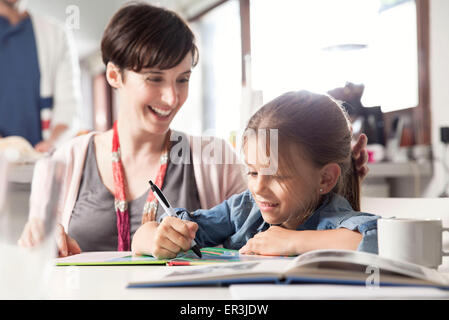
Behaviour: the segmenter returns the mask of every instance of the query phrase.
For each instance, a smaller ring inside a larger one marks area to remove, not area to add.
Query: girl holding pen
[[[193,239],[200,246],[211,246],[222,245],[226,248],[240,249],[240,253],[270,255],[295,255],[316,249],[340,249],[359,250],[377,253],[377,216],[360,212],[360,181],[354,158],[351,153],[351,142],[352,136],[350,123],[342,107],[333,99],[328,96],[301,91],[287,93],[266,104],[250,119],[243,140],[243,149],[248,172],[248,190],[233,196],[209,210],[198,210],[190,213],[184,209],[176,209],[178,217],[162,216],[159,220],[143,224],[136,232],[131,246],[135,254],[151,254],[160,258],[173,258],[179,251],[189,249]],[[269,155],[269,162],[261,161],[260,155]],[[275,139],[262,138],[266,134],[275,135]]]

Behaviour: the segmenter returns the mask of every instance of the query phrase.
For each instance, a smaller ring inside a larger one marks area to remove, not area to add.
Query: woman
[[[142,223],[155,220],[163,213],[149,188],[148,180],[153,180],[170,200],[173,207],[183,207],[192,210],[200,208],[210,208],[226,199],[233,194],[242,192],[246,187],[239,160],[231,148],[222,140],[216,138],[206,139],[171,131],[169,127],[172,120],[187,99],[189,77],[198,57],[193,34],[185,22],[173,12],[145,4],[132,4],[124,7],[116,13],[105,30],[101,45],[107,80],[119,94],[119,114],[113,129],[103,133],[93,133],[77,138],[58,149],[52,157],[66,163],[66,187],[63,191],[63,205],[58,215],[59,221],[57,239],[60,256],[89,251],[130,250],[130,244],[133,234]],[[39,193],[40,182],[34,179],[30,201],[30,217],[33,217],[33,203],[40,203],[45,196]],[[20,240],[21,245],[30,246],[35,242],[31,218]],[[226,163],[216,158],[212,162],[204,156],[220,154],[228,156]],[[361,170],[365,170],[365,151],[358,158],[361,164]],[[360,151],[367,142],[362,140],[358,145]]]

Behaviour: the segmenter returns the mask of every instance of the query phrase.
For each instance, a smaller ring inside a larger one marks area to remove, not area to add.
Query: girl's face
[[[319,169],[310,162],[306,160],[299,152],[297,157],[291,162],[296,164],[296,168],[290,168],[287,172],[296,172],[296,174],[286,175],[279,174],[279,168],[276,174],[270,175],[261,175],[261,169],[268,167],[266,165],[261,166],[257,160],[256,163],[248,163],[248,150],[252,150],[250,144],[255,142],[256,138],[249,138],[245,150],[245,159],[248,169],[248,187],[262,214],[264,220],[270,224],[282,224],[282,226],[291,229],[296,229],[309,209],[310,204],[317,200],[319,187],[320,175]],[[281,170],[282,173],[287,170]]]
[[[156,134],[164,134],[168,129],[171,122],[188,97],[189,79],[190,79],[192,63],[192,56],[188,53],[180,64],[170,69],[165,70],[155,69],[144,69],[137,73],[126,69],[119,91],[120,93],[120,103],[124,112],[124,116],[141,128]]]

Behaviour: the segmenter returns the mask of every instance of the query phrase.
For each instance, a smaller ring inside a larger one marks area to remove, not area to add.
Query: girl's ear
[[[330,163],[326,165],[320,170],[320,182],[319,186],[320,190],[320,194],[325,194],[331,191],[335,186],[336,185],[341,174],[341,169],[339,165],[335,163]]]
[[[123,82],[122,81],[122,73],[120,69],[115,65],[111,62],[108,62],[107,66],[106,67],[106,78],[108,82],[113,88],[117,89],[121,87]]]

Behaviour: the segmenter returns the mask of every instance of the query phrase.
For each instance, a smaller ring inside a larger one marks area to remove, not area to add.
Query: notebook
[[[158,259],[152,256],[146,255],[139,255],[133,256],[130,251],[116,252],[87,252],[74,255],[67,257],[59,258],[55,259],[57,266],[67,266],[76,265],[80,266],[135,265],[158,265],[181,266],[204,265],[208,264],[232,262],[238,262],[265,259],[278,259],[281,257],[269,256],[247,255],[240,255],[238,250],[234,250],[216,247],[205,247],[201,249],[202,258],[198,258],[191,250],[179,253],[177,257],[173,259]]]

